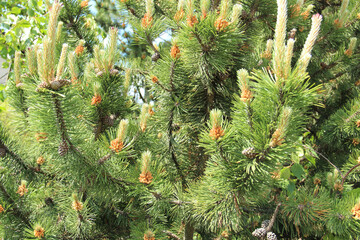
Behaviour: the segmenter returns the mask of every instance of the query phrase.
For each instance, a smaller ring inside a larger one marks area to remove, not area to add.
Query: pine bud
[[[312,55],[309,53],[308,53],[298,60],[299,70],[300,73],[305,73],[311,59]]]
[[[210,124],[212,127],[209,133],[209,135],[213,140],[217,140],[221,137],[224,136],[224,131],[222,128],[222,123],[223,119],[222,113],[221,111],[217,109],[213,109],[210,113]]]
[[[275,45],[274,50],[273,62],[274,66],[274,72],[277,80],[278,79],[282,78],[282,69],[285,52],[285,43],[286,33],[287,11],[287,1],[285,0],[277,0],[278,10],[277,15],[277,19],[275,31],[274,44]]]
[[[128,125],[129,125],[129,121],[126,119],[122,119],[120,122],[119,127],[117,133],[117,138],[121,140],[122,141],[124,141],[126,137],[127,133]]]
[[[201,0],[200,5],[200,7],[202,15],[202,19],[204,19],[206,17],[209,10],[210,6],[211,5],[210,0]]]
[[[280,122],[278,127],[272,135],[272,137],[269,145],[272,147],[280,146],[284,141],[284,137],[286,130],[287,126],[288,126],[292,110],[290,107],[285,107],[280,118]]]
[[[273,45],[274,41],[272,39],[268,39],[266,45],[266,50],[262,53],[262,57],[266,59],[270,60],[272,56]]]
[[[34,236],[38,238],[39,239],[43,238],[45,236],[45,232],[44,228],[40,226],[36,226],[34,230]]]
[[[241,90],[241,96],[240,100],[244,102],[247,102],[251,100],[252,98],[252,93],[249,86],[249,78],[248,80],[249,75],[246,69],[241,69],[237,71],[238,80],[238,84]]]
[[[349,4],[349,0],[342,0],[342,2],[339,13],[339,18],[338,18],[339,20],[335,23],[337,23],[336,26],[340,28],[343,27],[343,26],[349,15],[349,11],[347,9]]]
[[[73,199],[74,199],[72,203],[72,208],[76,211],[78,212],[82,210],[83,208],[83,203],[79,201],[77,195],[75,194],[73,194]]]
[[[45,73],[46,73],[46,81],[48,82],[53,79],[54,72],[55,66],[55,56],[56,34],[56,30],[58,22],[58,19],[62,6],[58,0],[54,0],[50,13],[50,17],[48,25],[47,33],[47,37],[45,43],[43,40],[44,58],[44,68],[46,69]]]
[[[58,80],[60,79],[64,69],[66,59],[67,55],[68,44],[67,46],[67,44],[63,44],[61,53],[59,61],[57,68],[56,79],[54,80]]]
[[[60,40],[62,33],[63,22],[61,21],[59,21],[57,26],[56,39],[57,42],[60,41]]]
[[[306,55],[311,54],[312,49],[319,34],[321,24],[322,20],[322,16],[319,14],[314,14],[312,18],[312,24],[311,29],[307,38],[300,56],[300,60],[305,58]]]
[[[357,38],[356,37],[352,37],[351,39],[350,37],[350,42],[349,47],[345,52],[344,54],[348,56],[349,57],[351,57],[353,53],[356,46],[357,40]]]
[[[147,124],[147,120],[149,116],[148,112],[149,106],[148,104],[144,103],[142,106],[142,107],[140,115],[140,127],[143,133],[144,132],[145,132]]]
[[[18,193],[21,197],[25,195],[28,191],[27,187],[26,189],[26,183],[28,183],[24,180],[22,180],[20,186],[19,184],[18,189],[16,193]]]
[[[131,81],[131,70],[132,69],[128,68],[125,70],[125,74],[124,89],[124,95],[127,95],[129,87],[130,87]]]
[[[26,52],[27,62],[27,66],[29,71],[31,75],[34,75],[36,73],[37,69],[37,63],[36,54],[37,54],[35,50],[34,46],[27,48]]]
[[[119,126],[117,134],[117,138],[111,141],[111,144],[109,148],[116,152],[117,153],[122,150],[122,149],[124,146],[124,141],[126,137],[128,125],[128,120],[124,119],[122,121],[121,119]]]
[[[142,19],[141,24],[144,29],[146,29],[152,26],[153,17],[154,5],[153,0],[146,0],[146,12],[143,18]]]
[[[68,66],[70,71],[71,77],[71,82],[74,84],[78,83],[77,80],[77,75],[78,77],[77,71],[78,71],[77,67],[76,62],[75,52],[71,52],[70,54],[69,52],[68,59]]]
[[[231,16],[231,23],[233,23],[237,24],[239,20],[239,18],[241,14],[243,8],[241,4],[235,4],[233,7],[232,13]]]
[[[287,79],[291,71],[291,62],[293,55],[293,51],[295,40],[291,38],[287,41],[287,42],[285,58],[284,74],[284,78]]]
[[[108,60],[107,69],[112,69],[115,62],[116,50],[117,43],[118,29],[113,27],[112,26],[109,30],[109,36],[110,36],[108,48]]]
[[[146,184],[150,184],[151,183],[153,178],[151,173],[149,169],[150,167],[151,156],[151,152],[150,151],[146,151],[142,153],[141,162],[141,171],[142,171],[139,177],[139,181],[142,183]]]
[[[21,53],[20,51],[16,51],[15,54],[14,66],[15,78],[15,83],[17,86],[20,82],[21,84],[21,63],[20,65],[21,57]]]

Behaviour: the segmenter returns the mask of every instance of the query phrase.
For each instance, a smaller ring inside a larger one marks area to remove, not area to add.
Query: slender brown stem
[[[321,153],[315,150],[316,149],[311,149],[313,150],[322,157],[331,165],[338,171],[342,178],[344,177],[344,176],[340,169],[335,165],[326,157]],[[302,146],[306,148],[309,149],[309,147],[305,145]]]
[[[267,232],[271,231],[272,228],[275,222],[277,214],[278,214],[280,206],[281,206],[281,203],[277,203],[279,204],[277,205],[275,210],[273,214],[269,224],[267,228],[266,229]]]
[[[346,179],[351,172],[356,168],[360,166],[360,163],[358,163],[358,164],[352,167],[345,175],[345,176],[342,177],[341,187],[342,186],[343,186]]]
[[[169,237],[172,239],[179,240],[180,240],[182,239],[173,233],[169,231],[165,231],[167,230],[163,231],[163,233],[164,233]]]

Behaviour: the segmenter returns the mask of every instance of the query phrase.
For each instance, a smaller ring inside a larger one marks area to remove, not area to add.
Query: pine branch
[[[169,231],[165,230],[161,232],[165,233],[168,237],[170,237],[171,239],[180,240],[182,239],[173,233]]]
[[[64,119],[63,114],[62,108],[61,107],[61,103],[56,94],[52,94],[52,96],[54,103],[58,125],[61,136],[61,140],[63,141],[67,141],[69,140],[68,137],[67,130]]]
[[[99,138],[99,137],[101,133],[102,133],[104,129],[103,130],[102,114],[102,109],[100,107],[96,106],[96,108],[98,116],[98,120],[97,124],[95,128],[95,137],[94,135],[95,141]]]
[[[2,182],[0,180],[0,191],[1,191],[3,195],[10,204],[12,207],[12,211],[14,216],[18,218],[23,222],[29,227],[31,228],[30,220],[24,215],[18,207],[14,200],[13,200],[9,194],[6,190]]]
[[[350,121],[355,117],[360,114],[360,109],[358,110],[353,114],[346,119],[345,121],[348,122]]]
[[[78,13],[75,22],[73,16],[68,13],[72,10],[70,10],[68,5],[66,1],[63,1],[65,9],[66,9],[66,14],[67,18],[60,16],[60,20],[65,23],[67,27],[74,31],[76,35],[79,39],[83,39],[85,40],[84,37],[78,28],[78,23],[79,17],[81,13],[81,9]],[[93,51],[93,49],[91,45],[90,45],[88,41],[85,41],[85,47],[91,52]]]
[[[169,202],[176,205],[191,204],[193,203],[179,200],[172,200]]]
[[[105,163],[109,158],[110,160],[111,154],[108,154],[98,160],[98,164],[101,165]]]
[[[344,176],[340,169],[334,164],[326,157],[321,153],[319,152],[314,149],[311,150],[313,150],[322,157],[331,165],[338,171],[342,178],[344,178]],[[309,147],[305,145],[302,146],[306,148],[309,149]]]
[[[278,214],[280,206],[281,206],[281,203],[277,203],[279,204],[277,205],[275,210],[273,214],[269,224],[267,228],[266,226],[266,231],[269,232],[270,232],[275,222],[277,214]]]
[[[10,155],[10,157],[14,160],[26,171],[30,170],[35,173],[43,174],[43,175],[51,178],[55,178],[55,175],[50,174],[43,171],[39,168],[33,167],[25,163],[25,162],[21,157],[11,150],[4,144],[3,144],[0,139],[0,147],[2,146],[5,150],[6,153]]]
[[[152,41],[149,34],[147,32],[145,33],[146,35],[146,40],[149,45],[155,53],[156,54],[160,57],[158,58],[161,58],[159,51],[157,50]]]
[[[142,95],[138,85],[136,85],[136,88],[139,95],[142,101],[145,103],[147,102],[143,96]]]
[[[125,4],[125,5],[128,10],[131,14],[137,18],[141,19],[140,18],[142,17],[140,16],[135,12],[134,8],[131,7],[127,1]]]
[[[343,186],[346,179],[351,172],[356,168],[360,166],[360,163],[356,165],[351,168],[342,178],[341,186]]]

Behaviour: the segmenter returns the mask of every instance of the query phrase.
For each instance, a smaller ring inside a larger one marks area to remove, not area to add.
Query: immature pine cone
[[[4,147],[0,147],[0,156],[1,158],[5,157],[6,153],[6,149]]]
[[[246,157],[250,159],[254,159],[257,155],[257,153],[256,153],[254,148],[252,147],[251,147],[244,149],[242,152],[242,154],[246,156]]]
[[[267,240],[277,240],[277,238],[276,234],[272,232],[268,232],[267,235]]]
[[[261,227],[265,229],[265,228],[269,226],[270,220],[264,220],[261,225]]]
[[[62,140],[62,141],[59,146],[58,148],[58,152],[60,156],[62,156],[66,155],[69,149],[69,147],[66,141],[67,140]]]
[[[257,230],[256,228],[254,232],[252,232],[252,234],[253,236],[259,238],[263,238],[266,234],[266,230],[263,228],[257,228]]]

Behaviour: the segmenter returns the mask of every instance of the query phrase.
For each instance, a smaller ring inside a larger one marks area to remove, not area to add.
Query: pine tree
[[[6,85],[8,111],[0,114],[0,156],[1,160],[0,205],[1,232],[4,239],[207,239],[357,239],[360,232],[360,198],[359,187],[360,145],[359,54],[357,43],[360,27],[360,2],[347,0],[337,1],[269,0],[178,0],[147,1],[121,0],[114,5],[107,1],[103,2],[122,18],[113,21],[104,14],[100,2],[98,21],[103,28],[110,28],[105,41],[100,41],[101,30],[86,17],[89,1],[55,0],[49,8],[48,28],[41,44],[29,47],[25,56],[20,52],[15,53],[12,78]],[[119,22],[125,23],[129,32],[128,41],[119,40]],[[158,37],[165,33],[171,37],[156,44]]]

